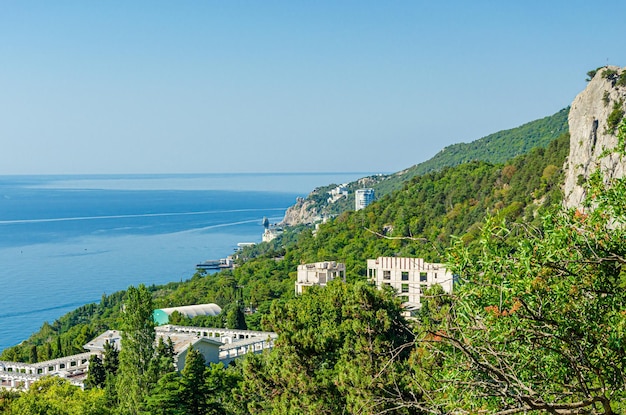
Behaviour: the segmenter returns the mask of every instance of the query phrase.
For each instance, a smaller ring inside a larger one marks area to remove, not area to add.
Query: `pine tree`
[[[230,329],[247,330],[247,325],[245,319],[245,315],[242,306],[238,303],[231,308],[227,313],[226,320],[226,326]]]
[[[150,365],[155,353],[155,340],[154,323],[152,317],[153,308],[151,295],[144,285],[139,285],[138,289],[130,286],[127,292],[124,312],[122,318],[122,348],[119,355],[119,366],[116,386],[119,403],[120,413],[135,415],[139,414],[145,397],[153,384],[149,371]]]
[[[207,369],[204,358],[201,353],[190,345],[187,354],[184,367],[182,372],[181,385],[181,393],[182,403],[186,410],[186,413],[190,415],[202,415],[207,413],[208,409],[208,392],[206,384],[206,375]]]
[[[118,370],[119,362],[119,352],[115,346],[107,340],[104,344],[104,356],[103,363],[104,369],[107,374],[111,374],[116,375]]]
[[[181,375],[177,372],[172,372],[161,377],[150,395],[146,397],[145,404],[147,413],[154,415],[186,415],[187,413],[181,404],[182,400],[181,395]]]
[[[174,358],[175,353],[172,340],[168,337],[166,342],[161,336],[157,344],[154,357],[150,365],[150,369],[149,369],[151,380],[155,385],[162,376],[168,373],[175,371]]]
[[[90,356],[89,363],[89,367],[87,379],[85,381],[85,389],[99,388],[103,388],[106,378],[106,374],[104,366],[102,361],[99,356],[94,354]]]

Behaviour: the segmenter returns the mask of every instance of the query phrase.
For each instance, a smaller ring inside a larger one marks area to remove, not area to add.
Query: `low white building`
[[[394,288],[403,301],[407,310],[411,311],[417,309],[421,306],[421,297],[424,291],[435,284],[440,285],[446,293],[452,293],[453,287],[453,275],[447,270],[443,264],[429,263],[420,258],[392,257],[379,257],[378,259],[367,259],[367,276],[379,288],[386,286]]]
[[[299,265],[297,269],[297,279],[295,285],[295,289],[296,295],[301,295],[308,287],[316,285],[319,286],[324,286],[329,282],[337,278],[339,278],[345,282],[345,264],[332,261],[328,261],[326,262],[321,262]]]
[[[226,365],[235,358],[240,357],[249,352],[259,353],[266,349],[273,347],[273,342],[277,337],[277,333],[244,330],[168,325],[155,327],[155,337],[157,342],[161,337],[164,341],[171,340],[174,347],[174,362],[177,370],[181,371],[184,367],[189,345],[199,351],[204,358],[206,364],[222,362]],[[123,347],[121,332],[116,330],[108,330],[99,336],[93,339],[83,347],[94,354],[103,354],[106,341],[113,344],[118,351]]]

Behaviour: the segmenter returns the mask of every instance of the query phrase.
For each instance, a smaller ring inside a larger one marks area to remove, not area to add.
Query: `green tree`
[[[58,336],[56,338],[54,353],[54,358],[58,358],[63,356],[63,349],[62,345],[61,338],[62,337]]]
[[[416,373],[427,374],[415,380],[442,412],[525,413],[529,411],[558,414],[590,413],[599,414],[621,413],[626,402],[626,290],[626,179],[616,179],[606,185],[601,174],[596,172],[590,180],[585,205],[575,210],[556,212],[545,217],[541,228],[522,227],[495,220],[488,220],[479,243],[481,250],[472,250],[460,243],[451,252],[450,261],[463,284],[447,302],[431,303],[424,311],[418,331],[418,340],[415,355]]]
[[[186,355],[185,365],[181,374],[181,391],[180,396],[182,405],[185,409],[187,414],[192,415],[203,415],[207,413],[208,409],[208,391],[206,383],[206,375],[207,369],[203,355],[197,350],[190,345]]]
[[[110,342],[107,339],[104,344],[104,354],[103,363],[104,369],[107,374],[117,374],[119,363],[119,352],[115,346]]]
[[[104,344],[103,368],[105,373],[105,379],[103,387],[105,391],[105,398],[110,405],[117,405],[116,377],[119,365],[119,352],[115,345],[107,340]]]
[[[242,371],[235,361],[225,368],[222,362],[215,364],[211,364],[205,372],[205,384],[207,389],[208,403],[208,409],[207,413],[212,415],[235,414],[248,414],[247,410],[241,406],[241,398],[236,395],[240,392],[239,385],[242,380]]]
[[[13,401],[20,397],[21,393],[17,391],[0,388],[0,413],[6,414],[10,414],[10,409]]]
[[[152,296],[144,285],[136,287],[129,287],[126,294],[126,300],[122,317],[122,348],[119,355],[119,364],[116,388],[119,405],[119,409],[122,414],[139,414],[144,400],[152,385],[152,378],[149,371],[150,365],[155,353],[155,338],[154,323],[152,317],[153,308],[152,303]]]
[[[159,378],[168,373],[175,371],[174,360],[175,352],[173,342],[169,337],[165,341],[161,336],[156,347],[154,356],[149,365],[149,376],[151,376],[151,382],[156,384]]]
[[[49,341],[44,344],[42,356],[41,356],[43,360],[47,360],[52,359],[52,355],[53,355],[51,343]]]
[[[29,360],[30,363],[37,363],[38,361],[38,354],[37,347],[36,345],[32,345],[30,349],[30,353]]]
[[[102,361],[99,356],[94,354],[90,356],[89,363],[89,368],[87,377],[84,383],[85,385],[85,389],[97,388],[101,388],[104,386],[106,379],[106,373],[105,368]]]
[[[57,377],[46,377],[34,383],[28,391],[22,394],[11,403],[11,413],[22,415],[107,415],[111,413],[110,409],[106,404],[103,391],[98,389],[94,389],[87,391],[82,391],[79,387],[72,385],[65,379]]]
[[[396,405],[390,399],[396,387],[404,390],[405,369],[412,337],[401,314],[400,303],[392,291],[380,291],[366,283],[345,284],[337,280],[322,288],[313,287],[304,295],[284,303],[275,303],[267,320],[268,327],[280,335],[271,353],[260,355],[247,355],[243,363],[243,380],[242,393],[249,399],[247,403],[250,413],[285,414],[329,414],[350,413],[371,414],[391,411]]]
[[[146,398],[146,412],[152,415],[186,415],[186,411],[182,404],[181,389],[181,378],[179,372],[170,372],[160,378],[152,392]]]
[[[243,306],[238,302],[232,305],[228,310],[226,316],[226,324],[227,328],[233,329],[246,330],[247,328]]]

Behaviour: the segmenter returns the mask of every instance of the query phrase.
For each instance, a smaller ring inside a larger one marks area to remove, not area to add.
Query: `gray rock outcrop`
[[[612,178],[623,177],[626,171],[626,161],[614,152],[603,156],[604,151],[614,149],[617,143],[616,132],[614,127],[615,121],[626,109],[626,68],[621,68],[614,66],[608,66],[597,70],[585,89],[574,99],[569,113],[570,151],[565,167],[566,175],[564,186],[564,206],[568,208],[580,206],[585,196],[583,184],[597,168],[601,169],[607,182]]]
[[[288,208],[280,225],[289,226],[293,226],[301,224],[308,224],[313,223],[319,220],[320,215],[315,206],[315,202],[312,200],[301,198],[297,198],[296,203]]]

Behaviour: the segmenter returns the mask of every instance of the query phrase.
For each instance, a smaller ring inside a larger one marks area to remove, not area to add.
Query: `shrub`
[[[624,104],[623,100],[614,103],[612,112],[609,115],[607,119],[607,129],[609,133],[614,133],[616,128],[619,124],[623,118],[625,113],[623,108]]]

